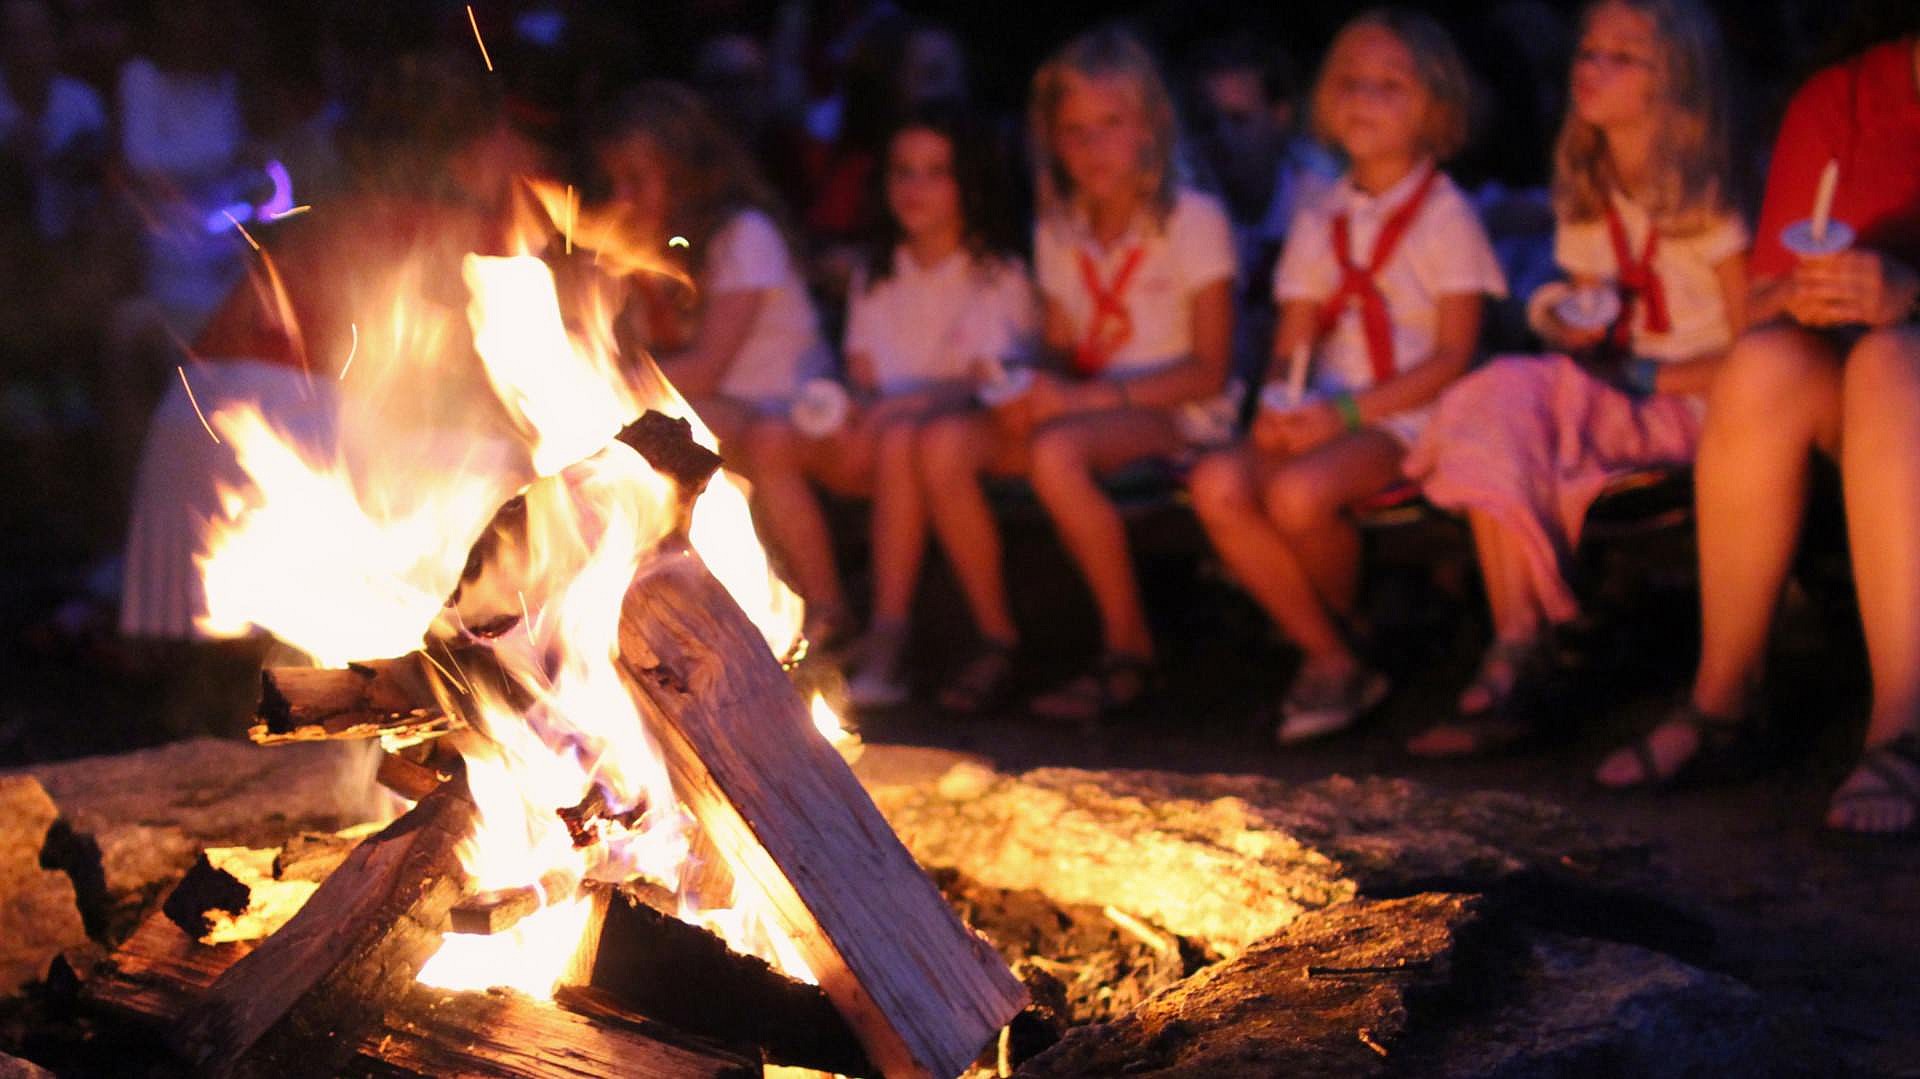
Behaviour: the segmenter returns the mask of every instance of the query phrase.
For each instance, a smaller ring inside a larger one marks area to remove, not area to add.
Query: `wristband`
[[[1345,431],[1352,432],[1360,430],[1364,424],[1357,401],[1352,394],[1343,393],[1331,398],[1330,403],[1340,418]]]
[[[1636,396],[1652,396],[1658,392],[1657,382],[1660,365],[1657,361],[1645,358],[1635,358],[1624,364],[1622,370],[1622,380],[1626,387]]]

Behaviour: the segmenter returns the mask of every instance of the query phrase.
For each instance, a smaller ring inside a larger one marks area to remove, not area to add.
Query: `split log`
[[[344,669],[312,668],[266,668],[261,675],[261,698],[256,710],[257,724],[248,732],[255,743],[272,744],[300,741],[373,738],[392,733],[410,738],[428,737],[464,727],[463,721],[442,711],[433,689],[430,668],[417,652],[401,658],[352,664]]]
[[[686,547],[665,547],[639,574],[622,602],[618,664],[660,744],[676,789],[740,879],[765,898],[775,925],[789,936],[876,1066],[888,1076],[952,1076],[964,1069],[1026,1001],[1026,991],[988,944],[961,923],[886,824],[843,760],[814,729],[808,710],[752,623],[694,553]]]
[[[604,918],[589,982],[592,988],[629,1009],[693,1033],[726,1043],[758,1045],[772,1062],[846,1075],[876,1074],[856,1038],[821,988],[791,979],[758,958],[735,953],[719,936],[676,917],[673,897],[660,888],[630,885],[613,890]]]
[[[385,830],[362,843],[279,932],[223,973],[179,1031],[175,1044],[203,1073],[226,1076],[332,1074],[360,1035],[377,1023],[389,1003],[408,990],[419,970],[438,947],[447,913],[467,889],[457,847],[473,830],[475,810],[463,782],[455,781],[434,792]]]
[[[743,1055],[628,1016],[556,1008],[510,993],[452,993],[415,985],[409,988],[373,1029],[352,1045],[353,1059],[345,1070],[357,1074],[440,1076],[530,1076],[539,1079],[580,1079],[608,1075],[639,1076],[648,1079],[733,1079],[759,1075],[758,1064]],[[93,1008],[165,1033],[186,1016],[222,973],[257,947],[256,941],[207,946],[188,937],[162,915],[151,917],[82,985],[82,998]]]

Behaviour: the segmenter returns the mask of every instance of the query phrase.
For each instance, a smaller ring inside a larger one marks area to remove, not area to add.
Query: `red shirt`
[[[1803,85],[1790,103],[1773,153],[1762,211],[1749,266],[1756,278],[1779,277],[1790,271],[1794,258],[1779,242],[1783,227],[1810,216],[1820,176],[1830,158],[1840,160],[1840,175],[1833,207],[1833,219],[1848,222],[1856,231],[1856,246],[1884,252],[1920,269],[1920,89],[1916,89],[1915,39],[1910,37],[1873,47],[1848,60],[1818,72]]]

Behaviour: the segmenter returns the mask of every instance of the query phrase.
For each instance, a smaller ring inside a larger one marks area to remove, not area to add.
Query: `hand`
[[[1337,410],[1329,403],[1323,401],[1311,403],[1282,412],[1263,411],[1255,425],[1255,442],[1260,448],[1290,454],[1303,453],[1333,440],[1345,432],[1345,424]]]
[[[1544,341],[1551,349],[1576,355],[1590,350],[1604,341],[1608,335],[1608,329],[1604,327],[1583,328],[1574,326],[1564,321],[1552,309],[1541,314],[1538,329]]]
[[[1817,256],[1799,260],[1792,273],[1785,306],[1791,318],[1803,325],[1817,327],[1857,324],[1882,327],[1902,320],[1911,309],[1920,291],[1920,274],[1896,260],[1868,250],[1850,250],[1827,256]]]
[[[1036,371],[1031,391],[1024,397],[1030,409],[1031,422],[1038,426],[1059,417],[1087,410],[1088,406],[1084,400],[1085,384],[1070,382],[1046,371]]]

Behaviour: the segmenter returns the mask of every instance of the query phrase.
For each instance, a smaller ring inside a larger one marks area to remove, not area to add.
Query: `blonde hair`
[[[1029,108],[1029,141],[1035,169],[1035,191],[1040,217],[1064,211],[1076,196],[1075,186],[1053,149],[1054,118],[1073,76],[1088,79],[1126,78],[1137,88],[1151,139],[1140,163],[1143,193],[1160,216],[1172,211],[1179,184],[1175,161],[1179,132],[1172,98],[1149,51],[1133,35],[1118,27],[1104,27],[1072,39],[1039,68],[1033,79]]]
[[[1422,149],[1440,162],[1457,154],[1467,141],[1472,86],[1464,63],[1450,35],[1435,19],[1422,13],[1392,6],[1367,10],[1347,22],[1335,36],[1318,73],[1311,97],[1311,125],[1316,138],[1335,146],[1330,119],[1332,89],[1329,78],[1336,69],[1343,50],[1361,32],[1372,28],[1387,32],[1405,46],[1413,58],[1415,74],[1431,99],[1421,134]]]
[[[1582,16],[1583,31],[1597,9],[1612,2],[1649,16],[1654,23],[1658,54],[1654,63],[1656,128],[1650,160],[1654,172],[1642,201],[1659,230],[1672,234],[1698,233],[1729,206],[1728,104],[1720,33],[1712,16],[1695,0],[1594,0]],[[1616,185],[1603,131],[1581,120],[1570,106],[1557,139],[1554,156],[1553,196],[1557,216],[1566,222],[1592,222],[1604,213],[1610,189]]]

